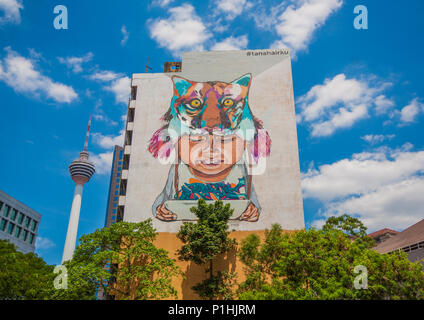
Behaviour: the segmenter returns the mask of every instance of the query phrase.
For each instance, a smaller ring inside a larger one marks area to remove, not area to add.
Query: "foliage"
[[[324,231],[334,230],[332,229],[343,231],[350,239],[355,239],[357,244],[364,247],[368,248],[372,248],[375,244],[375,240],[372,238],[367,236],[367,229],[363,223],[358,219],[350,216],[346,214],[337,217],[333,216],[328,218],[322,229]]]
[[[224,206],[222,200],[208,205],[203,199],[199,199],[198,206],[190,209],[198,218],[197,223],[193,223],[187,222],[182,225],[177,236],[184,244],[178,252],[179,258],[185,261],[191,261],[199,265],[205,264],[209,265],[205,272],[210,274],[207,279],[191,288],[202,298],[217,299],[228,299],[232,298],[232,293],[231,288],[234,282],[235,273],[223,271],[213,274],[214,261],[218,255],[228,254],[231,250],[235,248],[236,243],[235,239],[229,239],[228,220],[233,212],[229,204]]]
[[[239,285],[238,293],[239,299],[424,299],[424,274],[421,263],[410,263],[405,252],[397,252],[390,254],[381,254],[371,249],[371,243],[366,235],[366,229],[357,219],[345,216],[341,219],[329,219],[322,230],[311,229],[299,231],[291,234],[282,232],[281,227],[274,224],[271,229],[266,231],[264,242],[262,244],[258,236],[252,235],[243,240],[239,254],[241,261],[245,264],[246,280]],[[355,289],[354,280],[361,273],[355,273],[354,268],[359,265],[367,267],[368,277],[368,289]]]
[[[99,286],[107,296],[113,296],[117,299],[151,299],[166,298],[170,296],[176,296],[176,291],[171,284],[172,277],[182,274],[179,268],[175,265],[175,261],[169,258],[166,250],[157,248],[153,244],[157,234],[152,225],[151,219],[138,223],[120,222],[81,237],[77,248],[71,261],[64,263],[68,269],[68,290],[56,290],[55,299],[94,299],[96,287]]]
[[[6,240],[0,240],[0,300],[31,300],[38,299],[40,300],[49,298],[49,293],[53,286],[54,275],[52,266],[46,264],[43,259],[32,253],[24,254],[16,250],[15,246]]]

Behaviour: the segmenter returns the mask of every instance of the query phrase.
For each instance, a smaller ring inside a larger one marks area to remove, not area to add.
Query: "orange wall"
[[[182,261],[178,260],[177,251],[182,246],[182,242],[177,238],[176,233],[167,233],[163,232],[159,233],[155,241],[155,245],[159,248],[163,248],[169,252],[169,256],[177,261],[177,265],[181,267],[186,276],[186,280],[181,277],[174,278],[173,283],[174,288],[178,291],[178,299],[188,300],[199,299],[196,293],[190,288],[208,277],[205,272],[207,266],[200,266],[192,262]],[[237,282],[244,281],[245,277],[243,270],[243,265],[236,256],[235,251],[226,256],[218,257],[214,265],[214,271],[229,271],[237,273]],[[242,239],[246,238],[250,234],[257,234],[263,241],[265,232],[264,230],[260,230],[256,231],[234,231],[230,233],[230,237],[236,239],[239,245],[240,245]]]

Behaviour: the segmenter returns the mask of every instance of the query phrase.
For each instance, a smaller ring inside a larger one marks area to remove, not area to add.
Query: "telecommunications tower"
[[[84,184],[87,183],[95,172],[95,166],[88,160],[89,156],[87,150],[90,126],[91,124],[91,117],[90,117],[87,130],[84,147],[83,151],[80,152],[79,158],[74,160],[69,166],[69,170],[71,177],[75,184],[75,188],[71,211],[69,221],[65,243],[62,260],[62,264],[66,261],[71,260],[75,249],[77,234],[81,203],[83,188]]]

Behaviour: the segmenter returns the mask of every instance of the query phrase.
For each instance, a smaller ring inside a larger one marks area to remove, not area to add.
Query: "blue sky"
[[[121,143],[131,74],[144,72],[147,56],[153,72],[162,72],[163,62],[179,60],[182,51],[241,49],[258,49],[289,46],[292,53],[293,76],[306,226],[319,225],[329,216],[347,213],[361,218],[372,232],[385,227],[401,230],[423,218],[424,192],[424,146],[423,142],[424,92],[422,83],[424,47],[422,36],[424,29],[424,2],[417,0],[403,4],[398,1],[318,0],[289,1],[229,0],[190,1],[164,0],[91,1],[0,0],[0,90],[2,117],[0,129],[0,146],[3,151],[0,160],[0,189],[42,213],[36,252],[51,264],[60,264],[74,187],[67,168],[83,146],[88,116],[93,115],[92,130],[89,147],[97,172],[84,190],[78,235],[91,232],[104,225],[113,144]],[[353,25],[355,5],[365,5],[368,10],[368,30],[356,30]],[[55,30],[53,8],[60,4],[68,8],[68,30]]]

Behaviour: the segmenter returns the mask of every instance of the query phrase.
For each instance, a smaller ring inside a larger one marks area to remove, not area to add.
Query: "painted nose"
[[[218,127],[221,121],[220,120],[220,112],[216,104],[212,104],[207,106],[202,116],[202,121],[205,125],[205,126],[209,128]]]

